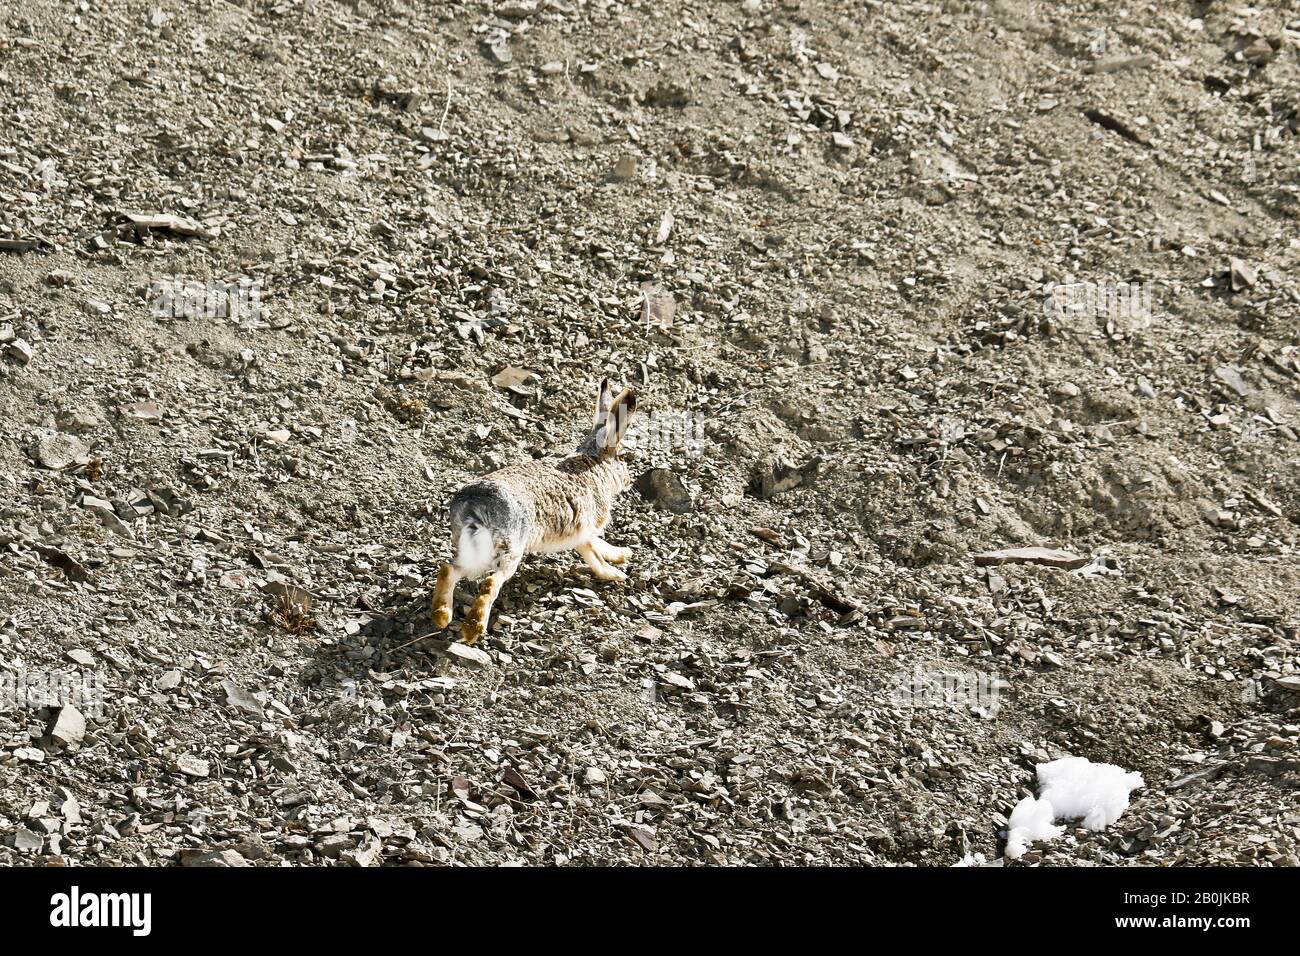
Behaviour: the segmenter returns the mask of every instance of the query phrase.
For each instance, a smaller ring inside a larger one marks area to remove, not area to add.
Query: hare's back
[[[562,472],[550,463],[531,461],[504,468],[490,476],[526,505],[533,523],[527,550],[534,552],[548,552],[568,550],[583,544],[595,536],[608,518],[608,508],[592,475]]]

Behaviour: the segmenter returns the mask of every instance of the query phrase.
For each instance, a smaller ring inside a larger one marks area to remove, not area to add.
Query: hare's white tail
[[[474,579],[486,571],[495,561],[495,549],[493,537],[489,530],[482,526],[474,524],[466,524],[461,528],[456,545],[456,564],[465,571],[465,576]]]

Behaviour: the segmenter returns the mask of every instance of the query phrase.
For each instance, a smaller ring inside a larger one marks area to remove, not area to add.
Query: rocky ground
[[[1032,789],[1036,762],[1071,753],[1141,771],[1147,783],[1115,826],[1039,844],[1014,865],[1297,864],[1299,828],[1300,286],[1300,6],[1156,3],[512,0],[486,3],[304,0],[31,0],[0,11],[0,687],[0,864],[923,864],[1000,858],[1009,808]],[[531,558],[504,591],[490,635],[471,651],[430,632],[428,590],[447,548],[444,503],[460,481],[514,459],[567,452],[583,435],[603,375],[638,387],[644,427],[609,538],[636,550],[625,584],[597,584],[573,555]],[[1143,314],[1077,309],[1061,288],[1145,282]],[[53,672],[74,673],[91,694],[63,709],[12,691]],[[1070,555],[997,565],[984,552],[1041,545]],[[973,696],[914,693],[942,673]]]

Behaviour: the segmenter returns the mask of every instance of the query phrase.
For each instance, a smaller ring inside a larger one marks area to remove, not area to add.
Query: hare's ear
[[[633,388],[625,388],[612,400],[603,422],[597,426],[595,437],[600,453],[605,456],[611,456],[617,453],[618,449],[630,426],[632,417],[636,408],[636,394]]]
[[[614,397],[613,389],[607,377],[602,380],[599,390],[593,422],[593,428],[599,428],[603,422],[611,407]]]
[[[607,410],[599,419],[584,448],[586,453],[604,457],[610,457],[616,454],[620,444],[627,432],[636,404],[635,391],[630,388],[626,388],[613,398]]]

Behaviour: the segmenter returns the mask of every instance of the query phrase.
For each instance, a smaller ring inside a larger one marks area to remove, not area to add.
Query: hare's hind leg
[[[611,545],[600,537],[592,538],[591,544],[594,551],[605,563],[614,565],[624,563],[630,559],[632,552],[630,548]]]
[[[463,575],[463,571],[453,563],[448,563],[441,566],[438,574],[433,597],[432,611],[433,625],[439,630],[445,628],[450,622],[452,615],[452,606],[456,584]]]
[[[626,574],[606,562],[599,553],[594,541],[574,547],[577,552],[599,580],[606,581],[620,581],[626,579]]]
[[[503,586],[515,573],[522,557],[522,553],[511,553],[503,558],[493,570],[489,572],[480,587],[479,593],[462,623],[460,634],[462,642],[472,645],[478,641],[487,631],[494,602]]]

